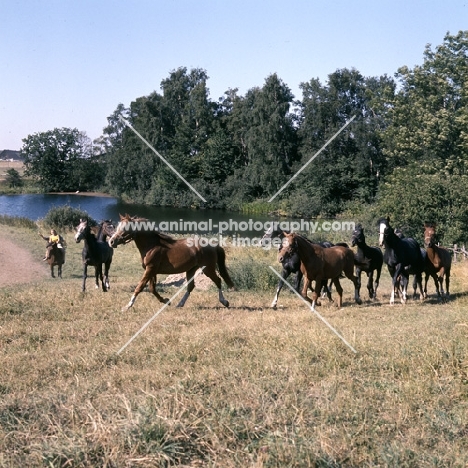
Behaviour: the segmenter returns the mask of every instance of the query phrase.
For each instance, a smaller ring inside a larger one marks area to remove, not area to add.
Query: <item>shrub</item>
[[[230,265],[229,272],[236,287],[241,290],[251,290],[270,291],[275,290],[278,282],[277,276],[270,270],[269,266],[271,263],[266,260],[255,258],[243,258],[243,259]]]
[[[61,230],[65,230],[67,229],[72,230],[80,223],[80,219],[88,218],[92,225],[96,225],[96,221],[89,217],[88,213],[86,211],[75,208],[68,205],[57,207],[55,207],[49,210],[43,221],[45,226]]]

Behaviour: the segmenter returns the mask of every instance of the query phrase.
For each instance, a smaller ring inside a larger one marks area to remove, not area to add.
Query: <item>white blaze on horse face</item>
[[[380,223],[379,241],[379,245],[382,246],[383,246],[384,242],[384,234],[386,227],[387,227],[385,223]]]

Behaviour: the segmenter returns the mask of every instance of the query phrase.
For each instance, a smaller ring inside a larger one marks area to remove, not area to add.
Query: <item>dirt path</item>
[[[39,262],[34,258],[30,252],[16,244],[0,233],[0,257],[1,265],[0,272],[0,287],[22,283],[34,282],[41,278],[48,276],[50,271],[49,266],[44,262]]]

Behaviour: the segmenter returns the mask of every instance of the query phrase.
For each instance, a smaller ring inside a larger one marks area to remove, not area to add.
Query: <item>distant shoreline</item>
[[[98,196],[102,197],[117,198],[107,193],[97,192],[83,192],[79,191],[77,192],[47,192],[47,194],[54,195],[70,195],[91,196]]]

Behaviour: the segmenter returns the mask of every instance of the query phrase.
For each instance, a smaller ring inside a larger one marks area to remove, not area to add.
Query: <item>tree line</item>
[[[166,206],[225,208],[235,210],[260,208],[299,217],[336,216],[345,213],[355,215],[390,214],[396,222],[406,226],[409,236],[427,220],[438,223],[438,230],[443,238],[456,243],[466,238],[468,216],[465,211],[468,183],[468,30],[454,35],[446,34],[442,44],[434,48],[428,45],[423,53],[423,63],[413,68],[401,67],[394,76],[364,77],[357,69],[339,69],[329,75],[326,84],[315,78],[300,84],[302,99],[296,99],[287,85],[275,74],[268,76],[262,87],[251,88],[244,96],[235,88],[230,89],[217,101],[210,100],[207,71],[180,67],[161,82],[160,91],[136,98],[128,107],[118,104],[99,140],[92,142],[76,129],[59,129],[26,137],[22,150],[28,174],[37,177],[44,190],[89,190],[99,188],[129,201]],[[122,120],[121,115],[207,199],[202,202]],[[298,175],[271,204],[267,201],[354,116],[354,121],[329,144],[305,170]]]

